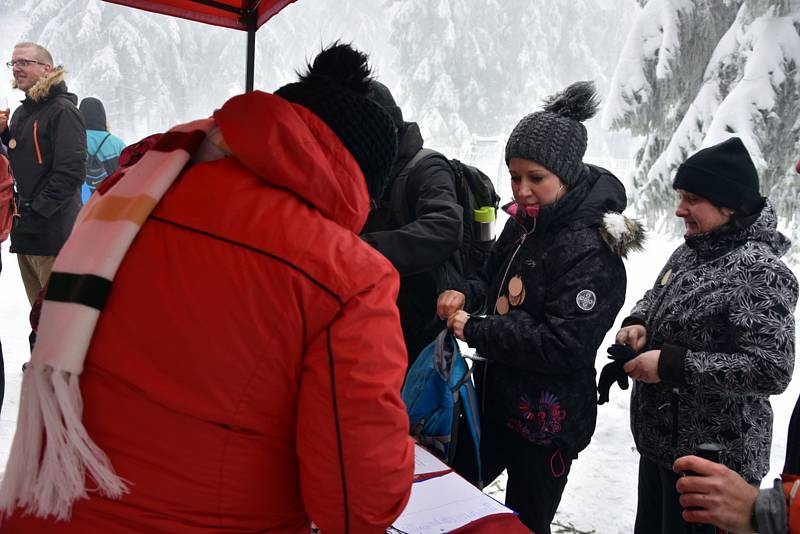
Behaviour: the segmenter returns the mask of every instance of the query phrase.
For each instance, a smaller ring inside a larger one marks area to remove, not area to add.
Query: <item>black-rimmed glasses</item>
[[[5,63],[8,68],[12,68],[16,65],[25,68],[31,65],[35,64],[42,65],[46,65],[46,63],[40,62],[35,60],[23,59],[19,59],[17,60],[13,60]]]

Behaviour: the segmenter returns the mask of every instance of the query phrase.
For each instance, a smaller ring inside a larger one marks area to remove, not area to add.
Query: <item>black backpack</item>
[[[92,193],[102,180],[113,173],[118,168],[118,157],[113,158],[103,161],[100,160],[98,156],[101,148],[111,134],[109,133],[103,139],[93,154],[87,154],[85,183]]]
[[[500,199],[490,178],[476,167],[465,164],[456,159],[448,159],[440,153],[431,149],[421,148],[406,165],[390,185],[392,198],[399,194],[405,195],[407,179],[417,165],[427,158],[439,158],[447,162],[454,174],[457,200],[463,211],[463,237],[461,246],[454,258],[455,268],[461,276],[466,277],[478,272],[482,267],[494,241],[482,241],[478,239],[474,210],[484,206],[493,207],[497,211]],[[401,225],[408,223],[405,206],[407,202],[404,196],[401,208],[395,214],[395,218]],[[391,202],[397,208],[397,203]]]

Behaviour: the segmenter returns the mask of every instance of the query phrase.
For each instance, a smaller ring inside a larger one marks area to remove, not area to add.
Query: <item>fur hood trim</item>
[[[646,239],[644,226],[637,220],[629,218],[619,213],[613,212],[607,212],[603,217],[603,223],[600,229],[600,234],[605,243],[609,246],[614,253],[622,258],[626,258],[629,252],[637,252],[643,250],[644,243]]]
[[[64,81],[65,69],[61,66],[57,66],[52,69],[50,73],[43,77],[37,82],[30,89],[26,94],[29,99],[37,103],[43,101],[50,93],[52,87]],[[16,89],[17,87],[16,81],[12,81],[12,88]]]

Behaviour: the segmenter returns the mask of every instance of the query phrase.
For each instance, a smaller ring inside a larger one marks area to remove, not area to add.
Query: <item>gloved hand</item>
[[[613,344],[607,350],[612,361],[602,369],[598,383],[597,389],[599,396],[597,403],[601,405],[609,401],[609,393],[611,385],[616,381],[622,390],[627,390],[629,386],[628,377],[623,368],[624,364],[637,356],[637,352],[627,345]]]

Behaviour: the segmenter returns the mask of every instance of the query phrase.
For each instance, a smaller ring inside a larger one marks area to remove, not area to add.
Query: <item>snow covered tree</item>
[[[442,147],[459,147],[473,135],[492,136],[506,134],[521,117],[540,108],[542,99],[576,80],[594,79],[602,93],[608,85],[612,68],[625,37],[612,29],[634,19],[636,7],[631,1],[596,2],[588,0],[558,0],[546,3],[517,0],[474,2],[467,0],[394,0],[398,12],[394,18],[391,41],[399,51],[397,69],[403,76],[398,87],[393,89],[404,112],[410,119],[420,122],[430,144]],[[590,123],[590,143],[609,139]],[[608,145],[596,149],[597,153],[610,152]]]
[[[638,153],[635,179],[637,207],[651,226],[679,229],[678,220],[672,216],[676,197],[671,184],[678,165],[697,150],[735,135],[741,137],[751,154],[761,177],[762,193],[770,197],[797,240],[800,228],[795,216],[799,192],[794,165],[800,155],[800,68],[800,7],[795,0],[644,0],[642,13],[630,32],[615,73],[603,119],[606,126],[627,129],[645,138]]]

